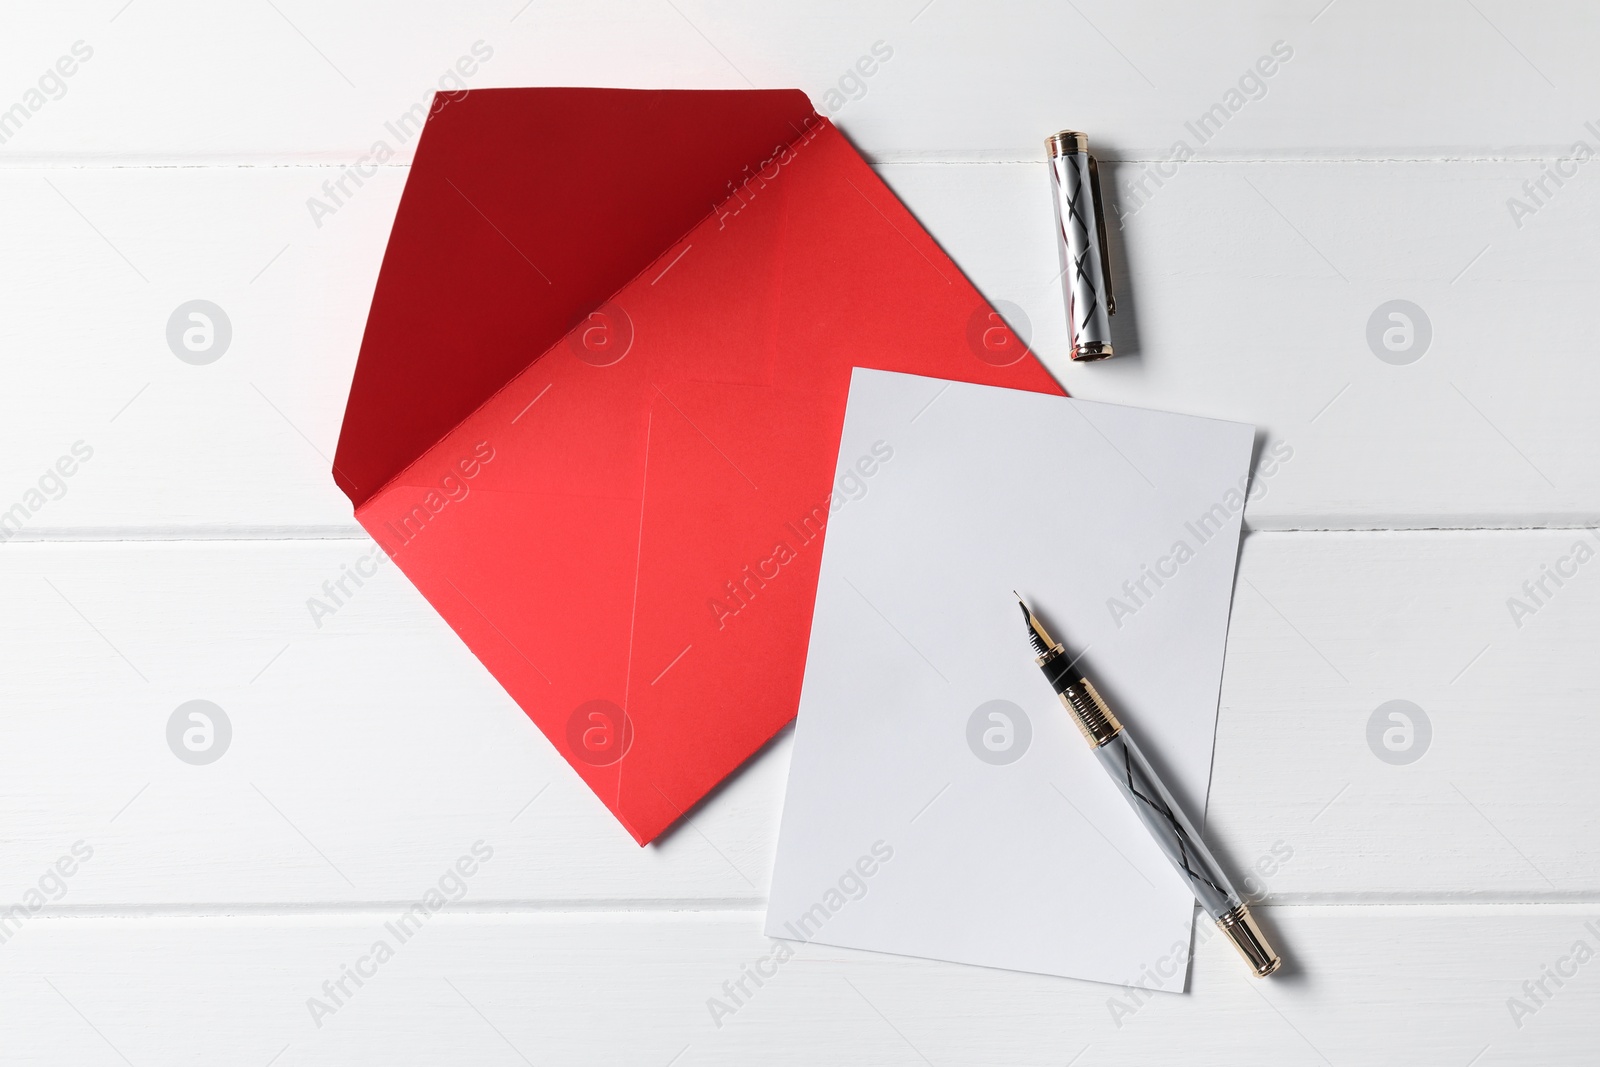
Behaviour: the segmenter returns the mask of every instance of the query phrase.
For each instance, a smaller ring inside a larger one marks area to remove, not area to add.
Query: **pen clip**
[[[1114,315],[1116,309],[1111,275],[1106,226],[1103,211],[1103,201],[1099,179],[1097,161],[1093,155],[1089,155],[1088,166],[1096,228],[1106,310],[1108,315]]]

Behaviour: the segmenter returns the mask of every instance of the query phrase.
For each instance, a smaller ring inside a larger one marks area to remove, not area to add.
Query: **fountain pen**
[[[1090,682],[1071,670],[1073,664],[1061,643],[1053,639],[1018,596],[1038,665],[1097,757],[1204,910],[1235,945],[1257,978],[1277,972],[1282,960],[1267,941],[1248,908],[1168,790],[1163,785],[1122,724]]]

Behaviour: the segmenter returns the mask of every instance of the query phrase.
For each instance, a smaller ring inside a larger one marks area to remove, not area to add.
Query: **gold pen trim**
[[[1088,680],[1080,679],[1057,694],[1062,703],[1072,714],[1073,720],[1087,741],[1094,747],[1103,746],[1124,729],[1120,722]]]
[[[1274,973],[1281,967],[1281,958],[1271,946],[1245,904],[1241,904],[1217,920],[1217,925],[1230,939],[1250,967],[1255,977],[1265,977]]]
[[[1074,722],[1092,747],[1098,747],[1108,742],[1122,730],[1122,725],[1110,708],[1088,680],[1080,677],[1058,692],[1059,699],[1071,714]],[[1065,654],[1064,646],[1053,638],[1018,595],[1018,599],[1027,615],[1027,622],[1034,635],[1034,647],[1045,649],[1036,658],[1036,663],[1043,669]]]

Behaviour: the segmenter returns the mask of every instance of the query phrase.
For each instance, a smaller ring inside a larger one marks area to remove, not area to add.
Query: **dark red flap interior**
[[[799,90],[726,91],[512,88],[479,90],[436,99],[409,176],[378,280],[335,459],[335,482],[359,506],[711,212],[745,176],[799,136],[814,109]]]

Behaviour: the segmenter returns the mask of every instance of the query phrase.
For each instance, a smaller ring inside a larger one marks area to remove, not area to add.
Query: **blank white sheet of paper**
[[[1205,807],[1230,604],[1254,433],[1246,424],[856,368],[843,430],[766,925],[768,936],[1076,978],[1184,989],[1195,901],[1099,765],[1036,666],[1013,590],[1020,593],[1104,695],[1198,825]]]

